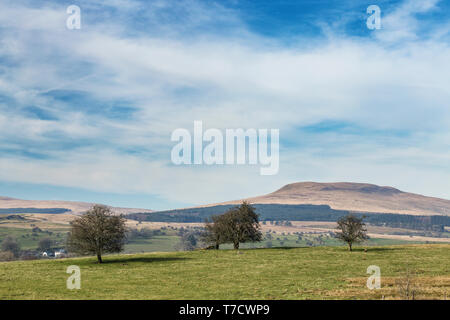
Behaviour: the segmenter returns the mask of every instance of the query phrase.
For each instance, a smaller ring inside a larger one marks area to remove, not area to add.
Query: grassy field
[[[264,240],[260,242],[250,243],[245,243],[241,245],[241,248],[249,249],[252,248],[269,248],[270,246],[275,247],[295,247],[318,246],[342,246],[342,242],[335,238],[327,235],[313,234],[301,235],[302,240],[298,240],[298,236],[290,234],[282,235],[279,234],[273,235],[271,239],[267,239],[267,234],[264,234]],[[365,241],[364,246],[371,246],[394,245],[405,244],[424,244],[424,242],[412,241],[408,241],[389,239],[370,238],[369,240]],[[234,247],[230,244],[221,245],[221,248],[227,249],[231,249]]]
[[[8,236],[15,238],[20,245],[22,250],[37,250],[40,239],[48,238],[53,241],[53,246],[57,248],[61,248],[65,246],[67,234],[68,230],[60,227],[49,228],[33,233],[31,228],[5,227],[0,225],[0,242]],[[302,239],[300,241],[297,235],[291,234],[271,234],[271,239],[267,239],[268,233],[264,233],[265,240],[258,243],[250,243],[242,244],[242,248],[256,248],[281,247],[329,246],[338,246],[343,244],[337,240],[327,235],[311,234],[302,235]],[[180,236],[178,236],[176,231],[169,229],[165,229],[161,235],[157,235],[147,239],[131,239],[125,244],[124,253],[164,252],[175,251],[176,245],[180,240]],[[364,244],[368,246],[393,245],[400,244],[419,244],[425,242],[413,241],[404,241],[400,240],[371,238]],[[220,248],[231,249],[233,245],[224,245]]]
[[[38,246],[40,239],[49,238],[53,241],[53,248],[65,248],[67,234],[70,229],[69,223],[75,216],[66,214],[16,214],[14,215],[0,215],[0,243],[8,236],[15,238],[20,245],[22,250],[33,250],[36,255],[40,253]],[[259,243],[242,244],[242,248],[297,247],[314,246],[337,246],[341,244],[338,240],[330,236],[326,230],[335,227],[335,222],[305,222],[293,221],[290,226],[281,225],[274,222],[263,222],[262,228],[265,239]],[[149,238],[137,238],[129,237],[124,249],[124,253],[164,252],[176,250],[176,246],[180,239],[179,231],[183,229],[193,231],[202,224],[164,223],[139,223],[129,220],[127,226],[132,229],[160,231]],[[436,238],[407,238],[399,239],[395,236],[391,239],[378,239],[375,234],[416,234],[418,230],[411,230],[373,226],[369,226],[369,231],[376,233],[363,245],[372,246],[407,244],[424,244],[428,241],[440,241]],[[232,245],[223,245],[224,249],[231,249]],[[448,233],[441,233],[442,237],[448,236]]]
[[[267,234],[264,234],[265,238],[263,241],[254,243],[244,243],[240,245],[242,249],[268,248],[270,247],[295,247],[318,246],[340,246],[343,244],[338,239],[328,236],[314,234],[302,235],[302,240],[298,240],[298,235],[288,234],[283,235],[279,234],[273,234],[271,240],[267,239]],[[147,239],[132,240],[127,243],[124,248],[124,253],[134,253],[155,252],[162,251],[166,252],[171,251],[176,251],[176,244],[180,241],[180,237],[174,232],[170,230],[164,230],[165,234]],[[389,239],[370,238],[363,245],[370,246],[394,245],[403,244],[424,244],[424,242],[414,241],[408,241]],[[221,249],[231,249],[233,248],[232,244],[221,245]]]
[[[445,299],[450,296],[450,245],[432,244],[426,245],[411,245],[368,247],[366,252],[360,247],[353,252],[348,252],[345,247],[316,247],[259,249],[207,251],[157,253],[106,256],[104,264],[98,265],[93,258],[7,262],[0,263],[0,299],[325,299],[388,299],[405,298],[398,288],[406,280],[405,274],[408,269],[417,273],[413,280],[417,285],[416,298]],[[70,264],[81,267],[81,290],[68,290],[66,286],[66,269]],[[366,286],[367,277],[366,270],[371,264],[381,267],[381,290],[369,290]]]
[[[124,249],[124,253],[131,253],[152,252],[159,252],[163,251],[166,252],[170,251],[174,251],[175,246],[179,241],[181,237],[174,235],[163,235],[159,236],[155,236],[150,239],[133,240],[125,245]]]
[[[31,229],[15,228],[10,228],[0,227],[0,241],[1,241],[8,236],[15,238],[20,245],[22,250],[36,249],[40,240],[46,238],[51,239],[56,247],[64,247],[66,242],[66,237],[67,231],[63,229],[59,229],[43,230],[36,232],[32,232]]]

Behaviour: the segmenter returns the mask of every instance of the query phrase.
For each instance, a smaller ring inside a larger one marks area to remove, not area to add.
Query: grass
[[[40,240],[47,238],[53,240],[54,246],[59,247],[65,246],[67,231],[63,229],[58,229],[44,230],[41,232],[37,232],[33,233],[31,229],[17,228],[0,227],[0,242],[5,238],[9,236],[15,238],[20,245],[22,250],[33,250],[37,249]]]
[[[0,244],[6,237],[10,236],[16,239],[22,250],[37,250],[40,240],[46,238],[53,240],[54,247],[65,247],[66,243],[66,239],[68,231],[66,229],[56,228],[52,228],[42,229],[42,231],[33,233],[30,228],[2,227],[0,224]],[[180,237],[173,234],[169,234],[165,235],[155,236],[149,239],[145,239],[133,240],[126,244],[124,252],[127,253],[152,252],[159,251],[174,251],[174,247],[177,242],[179,242]]]
[[[240,246],[244,249],[255,248],[268,248],[268,242],[272,242],[272,247],[294,247],[317,246],[342,246],[342,242],[334,237],[326,236],[318,234],[312,234],[302,235],[302,240],[298,240],[298,236],[291,234],[282,235],[278,234],[272,234],[272,240],[267,239],[267,233],[265,238],[262,242],[250,243],[245,243]],[[365,241],[364,245],[369,246],[395,245],[404,244],[424,244],[424,242],[393,239],[370,238],[369,240]],[[221,245],[221,248],[229,249],[233,248],[232,244]],[[322,242],[318,242],[320,238]]]
[[[418,298],[443,299],[450,296],[450,245],[440,244],[369,247],[366,253],[360,246],[353,252],[348,252],[345,247],[315,247],[259,249],[233,250],[155,253],[105,256],[105,264],[97,264],[93,258],[7,262],[0,263],[0,299],[324,299],[382,299],[393,299],[404,298],[397,290],[396,282],[401,281],[406,269],[417,272]],[[68,290],[66,286],[66,267],[77,264],[81,269],[81,290]],[[381,267],[381,290],[369,290],[366,286],[367,276],[366,271],[369,264]]]
[[[57,228],[46,228],[39,232],[32,232],[31,228],[5,227],[0,225],[0,244],[6,236],[11,236],[17,240],[22,250],[38,250],[38,245],[40,240],[46,238],[53,240],[53,248],[62,248],[66,246],[67,229]],[[124,253],[165,252],[175,251],[176,245],[180,240],[180,237],[175,230],[166,229],[162,230],[163,234],[142,239],[131,239],[125,244]],[[302,240],[298,240],[297,235],[291,234],[271,234],[273,238],[270,240],[272,247],[294,247],[317,246],[339,246],[343,244],[336,239],[331,237],[317,234],[312,234],[302,235]],[[371,238],[363,245],[370,246],[392,245],[405,244],[422,244],[425,242],[411,241],[407,241],[395,239],[385,239]],[[241,246],[242,249],[267,248],[269,239],[263,241],[258,243],[246,243]],[[232,244],[228,245],[222,245],[220,249],[232,249]]]
[[[33,250],[38,251],[38,245],[40,240],[44,238],[50,238],[53,242],[53,247],[58,248],[64,248],[68,231],[69,225],[63,223],[62,215],[30,215],[18,214],[17,216],[23,219],[11,220],[6,219],[7,215],[0,215],[0,243],[8,236],[15,237],[23,250]],[[180,238],[178,231],[168,227],[160,229],[161,234],[148,238],[129,239],[126,243],[124,253],[164,252],[175,251],[175,245],[179,242]],[[291,234],[287,234],[271,233],[272,239],[270,240],[272,247],[294,247],[317,246],[338,246],[342,244],[339,241],[326,235],[312,234],[301,234],[302,240],[298,240],[297,234]],[[364,245],[371,246],[407,244],[415,244],[426,243],[423,241],[408,241],[396,239],[383,239],[371,238]],[[242,244],[242,248],[248,249],[253,248],[264,248],[269,246],[269,238],[259,243]],[[32,232],[33,227],[38,227],[43,231],[37,232]],[[226,245],[222,247],[226,249],[231,249],[232,245]],[[267,231],[263,234],[267,236]]]
[[[174,247],[179,241],[181,237],[174,235],[162,235],[160,236],[155,236],[149,239],[134,240],[126,244],[124,250],[125,253],[153,252],[159,251],[163,251],[165,252],[170,251],[174,251]]]

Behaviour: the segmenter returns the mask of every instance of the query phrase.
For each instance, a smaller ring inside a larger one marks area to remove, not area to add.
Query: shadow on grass
[[[127,263],[133,263],[137,262],[144,263],[162,262],[175,261],[180,261],[187,260],[190,258],[180,257],[135,257],[129,258],[125,257],[121,258],[111,258],[105,257],[102,264],[107,264],[122,263],[126,264]]]
[[[285,250],[298,249],[307,248],[306,246],[292,247],[286,247],[282,246],[284,247],[276,247],[266,248],[269,249],[278,249]]]
[[[239,250],[286,250],[299,249],[303,249],[310,248],[312,247],[304,246],[294,246],[290,247],[288,246],[278,247],[274,246],[269,248],[268,247],[260,248],[244,248]]]
[[[353,250],[351,251],[348,250],[348,246],[347,248],[342,246],[343,247],[338,247],[340,252],[350,252],[348,253],[357,252],[362,252],[366,253],[375,252],[400,251],[404,250],[404,248],[398,247],[400,248],[390,247],[381,247],[383,246],[377,247],[370,247],[372,246],[366,247],[353,247]]]
[[[369,247],[365,248],[353,248],[353,252],[365,252],[363,251],[370,252],[374,252],[393,251],[400,251],[405,249],[403,248],[384,247]]]
[[[282,250],[303,249],[324,248],[333,248],[338,250],[339,251],[345,251],[350,252],[347,247],[341,246],[300,246],[296,247],[279,247],[263,248],[259,248],[257,249],[272,250]],[[353,248],[352,252],[373,252],[394,251],[399,251],[404,250],[404,248],[398,247],[372,247],[368,246],[370,247],[359,247]]]

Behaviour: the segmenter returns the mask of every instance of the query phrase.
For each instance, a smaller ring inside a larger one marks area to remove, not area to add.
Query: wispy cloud
[[[267,36],[249,23],[250,13],[226,4],[198,1],[80,1],[83,29],[70,31],[65,28],[66,8],[60,4],[19,1],[1,2],[0,7],[0,148],[1,180],[75,187],[104,192],[158,195],[168,200],[189,203],[206,203],[259,194],[296,180],[353,180],[395,185],[408,190],[449,197],[449,152],[450,51],[443,22],[423,15],[441,10],[439,1],[402,2],[383,8],[382,30],[344,33],[312,12],[315,25],[329,25],[325,37],[308,33],[293,40],[290,36]],[[277,177],[259,177],[257,167],[174,167],[170,162],[170,132],[179,127],[190,128],[196,119],[201,119],[207,127],[226,128],[281,128],[280,173]],[[362,7],[362,14],[348,14],[342,25],[350,25],[365,15]],[[351,130],[331,126],[341,123]]]

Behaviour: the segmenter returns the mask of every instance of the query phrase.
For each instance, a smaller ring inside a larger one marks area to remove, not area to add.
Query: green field
[[[273,234],[271,240],[267,239],[267,234],[264,234],[264,240],[260,242],[248,243],[241,244],[241,249],[268,248],[270,247],[269,242],[271,243],[271,247],[295,247],[318,246],[342,246],[342,242],[335,238],[328,236],[322,236],[315,234],[302,235],[302,240],[298,240],[297,235],[289,234],[284,235],[278,234]],[[171,251],[176,251],[176,245],[180,240],[180,236],[171,230],[164,230],[165,234],[158,236],[154,236],[148,239],[131,240],[124,246],[124,253],[134,253],[155,252],[162,251],[166,252]],[[395,245],[402,244],[424,244],[424,242],[387,239],[371,238],[364,243],[364,245],[369,246]],[[232,249],[234,245],[230,244],[222,244],[219,249]],[[199,243],[200,247],[207,245]]]
[[[20,228],[12,228],[0,227],[0,242],[5,238],[9,236],[15,238],[20,245],[22,250],[33,250],[37,249],[40,240],[46,238],[50,238],[53,242],[55,247],[64,247],[66,243],[67,230],[61,229],[42,230],[38,232],[34,232],[30,229]]]
[[[407,270],[417,272],[413,280],[416,285],[416,298],[444,299],[450,296],[450,245],[432,244],[371,247],[365,253],[360,246],[353,252],[348,252],[345,247],[320,247],[286,248],[232,250],[154,253],[127,255],[106,255],[104,264],[97,264],[95,258],[84,258],[7,262],[0,263],[0,299],[324,299],[382,299],[398,299],[405,298],[398,288],[406,279],[405,274]],[[81,290],[68,290],[66,286],[66,268],[70,265],[78,265],[81,270]],[[369,264],[381,267],[381,290],[369,290],[366,286],[367,276],[366,271]]]
[[[150,239],[146,239],[136,240],[131,241],[125,245],[124,250],[125,253],[132,253],[153,252],[159,252],[163,251],[166,252],[170,251],[174,251],[175,246],[179,241],[181,237],[174,235],[163,235],[159,236],[155,236]]]
[[[57,228],[53,228],[43,229],[38,232],[34,232],[29,228],[10,228],[0,226],[0,242],[9,235],[16,239],[20,245],[22,250],[37,250],[39,242],[39,240],[46,238],[53,240],[53,246],[57,248],[62,248],[66,246],[67,229]],[[329,236],[313,234],[302,235],[301,241],[296,234],[271,234],[271,239],[268,239],[268,233],[264,233],[264,241],[255,243],[245,243],[240,246],[243,248],[270,248],[269,241],[272,247],[294,247],[317,246],[339,246],[343,244],[338,240]],[[175,251],[176,245],[180,240],[180,237],[175,230],[168,229],[160,230],[163,234],[144,239],[129,239],[125,245],[124,249],[124,253],[164,252]],[[371,238],[364,245],[371,246],[407,244],[419,244],[424,242]],[[221,249],[233,249],[231,244],[221,245]]]

